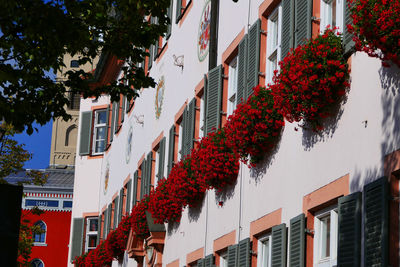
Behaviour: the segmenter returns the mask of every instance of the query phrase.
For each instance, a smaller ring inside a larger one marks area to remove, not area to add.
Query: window
[[[71,68],[79,68],[79,65],[78,60],[71,60],[70,65]]]
[[[325,267],[336,266],[337,262],[337,235],[338,215],[336,205],[335,207],[331,207],[320,212],[315,215],[314,226],[315,231],[314,240],[314,266],[321,267]]]
[[[200,111],[199,128],[199,139],[203,138],[205,135],[205,127],[204,122],[205,108],[204,93],[203,93],[200,99]]]
[[[103,152],[105,148],[106,138],[107,122],[106,124],[107,116],[107,111],[105,110],[96,110],[94,116],[93,137],[93,149],[92,147],[93,154],[99,154]]]
[[[220,254],[220,258],[219,267],[228,267],[228,257],[227,252]]]
[[[35,223],[34,226],[37,226],[38,229],[36,229],[40,231],[33,233],[34,245],[44,244],[45,243],[46,235],[47,228],[44,222],[43,221],[39,221]]]
[[[182,154],[183,156],[183,129],[182,120],[178,125],[178,151],[177,160],[178,162],[183,158]]]
[[[236,97],[238,81],[238,63],[237,65],[238,57],[235,57],[231,62],[229,65],[229,69],[228,92],[227,116],[231,115],[233,112],[236,106]]]
[[[257,266],[262,267],[270,267],[271,265],[271,235],[267,235],[258,239],[258,244],[257,261]]]
[[[80,99],[81,95],[79,93],[69,92],[69,102],[70,100],[69,108],[73,110],[79,110],[80,106]]]
[[[39,259],[35,259],[31,261],[30,266],[33,267],[44,267],[44,264],[42,260]]]
[[[86,233],[85,252],[87,252],[96,248],[97,242],[98,222],[98,218],[96,217],[89,217],[91,218],[86,218]]]
[[[176,18],[176,23],[180,22],[179,21],[183,16],[186,11],[188,6],[191,4],[191,0],[179,0],[177,1]]]
[[[321,18],[320,29],[322,33],[329,25],[332,28],[337,26],[342,33],[344,29],[343,22],[343,8],[344,0],[321,0]]]
[[[272,78],[274,74],[274,71],[280,69],[278,64],[281,59],[281,30],[282,12],[282,8],[280,4],[272,13],[268,18],[267,43],[267,50],[266,57],[267,55],[266,82],[267,84],[272,82]]]

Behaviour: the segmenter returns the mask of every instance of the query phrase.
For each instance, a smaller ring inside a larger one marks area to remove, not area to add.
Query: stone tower
[[[76,148],[79,118],[80,96],[79,94],[68,93],[68,97],[70,100],[70,105],[65,107],[67,111],[72,117],[70,121],[65,121],[61,118],[58,118],[53,121],[52,132],[52,136],[50,156],[50,168],[72,168],[75,164]],[[69,55],[64,55],[64,62],[66,66],[62,70],[57,72],[57,82],[63,82],[66,78],[66,72],[75,69],[82,68],[86,71],[93,70],[93,65],[89,63],[83,66],[79,66],[77,59],[78,59],[78,55],[73,56]]]

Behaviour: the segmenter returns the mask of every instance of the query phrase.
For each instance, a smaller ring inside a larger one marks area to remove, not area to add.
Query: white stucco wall
[[[205,255],[212,253],[214,240],[236,229],[236,242],[250,236],[250,222],[282,207],[282,222],[288,224],[289,220],[302,212],[303,197],[317,189],[347,174],[350,178],[350,192],[360,191],[365,183],[383,176],[383,162],[384,156],[400,148],[399,70],[394,68],[388,69],[382,68],[379,60],[370,58],[365,53],[356,53],[351,58],[351,88],[346,102],[342,105],[337,119],[330,124],[331,130],[318,135],[301,128],[295,132],[296,124],[286,123],[282,136],[275,153],[260,166],[250,171],[243,163],[236,185],[228,192],[226,197],[217,197],[213,191],[209,191],[203,202],[203,206],[197,210],[184,210],[181,223],[168,231],[164,247],[163,266],[179,258],[180,266],[186,265],[186,255],[194,250],[205,247]],[[201,81],[208,70],[208,60],[199,63],[196,47],[199,20],[205,1],[193,1],[191,10],[181,26],[173,23],[171,36],[168,42],[168,47],[159,63],[154,62],[150,73],[157,83],[163,75],[165,79],[165,91],[161,115],[159,119],[155,119],[155,89],[143,89],[130,115],[126,115],[121,129],[103,159],[89,160],[85,157],[76,157],[76,175],[72,218],[81,216],[85,212],[99,211],[111,202],[113,196],[119,191],[128,175],[132,177],[143,154],[150,152],[152,142],[163,132],[168,144],[168,131],[174,121],[174,116],[186,101],[190,101],[194,96],[195,86]],[[247,33],[248,28],[258,17],[258,7],[264,1],[246,1],[220,1],[220,10],[218,40],[218,64],[221,63],[222,54],[242,29]],[[132,126],[133,132],[132,151],[129,162],[125,161],[128,131]],[[107,104],[109,98],[103,97],[95,104],[88,100],[82,100],[81,111],[88,110],[94,105]],[[104,175],[107,163],[110,167],[110,177],[108,189],[104,192]],[[184,56],[184,70],[173,64],[173,56]],[[128,266],[137,266],[130,258]],[[137,123],[143,118],[144,125]],[[222,208],[217,202],[223,201]]]

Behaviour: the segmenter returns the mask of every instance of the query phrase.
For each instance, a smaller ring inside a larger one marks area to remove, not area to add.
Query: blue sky
[[[46,124],[42,126],[36,124],[32,125],[37,128],[38,128],[38,132],[34,131],[32,135],[29,136],[26,132],[20,134],[16,134],[13,138],[20,143],[25,144],[24,148],[28,151],[33,154],[32,159],[26,162],[24,168],[31,169],[43,169],[48,167],[49,165],[50,152],[51,140],[52,120]]]

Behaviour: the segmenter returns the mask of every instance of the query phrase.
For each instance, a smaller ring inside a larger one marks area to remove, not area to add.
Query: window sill
[[[33,246],[40,246],[45,247],[48,245],[45,243],[39,243],[35,242],[34,241]]]
[[[183,10],[181,14],[178,18],[177,22],[176,22],[179,26],[179,28],[185,19],[191,8],[193,4],[192,2],[194,1],[190,0],[189,3],[188,2],[186,6]]]

